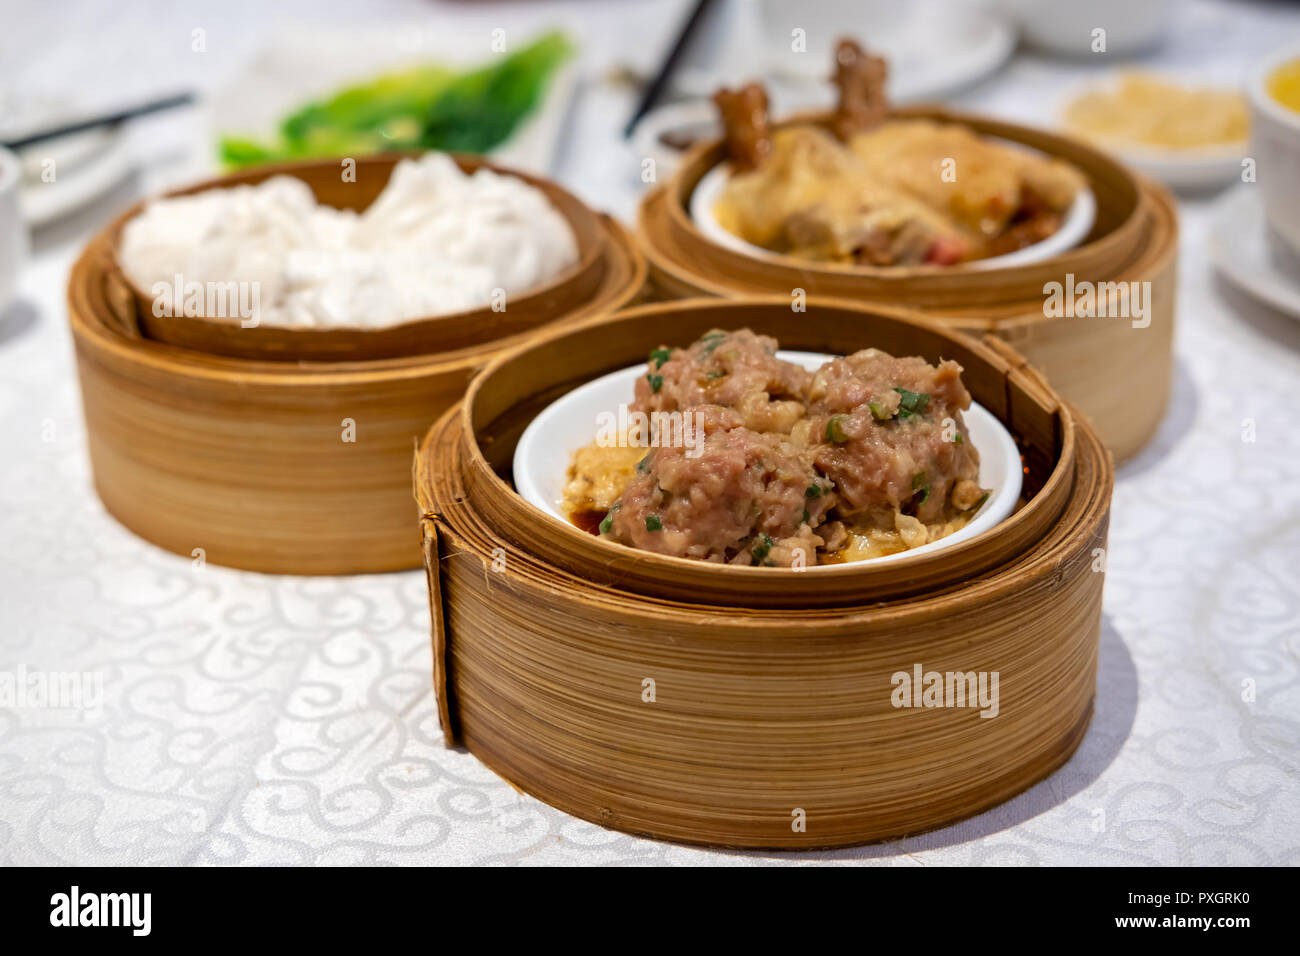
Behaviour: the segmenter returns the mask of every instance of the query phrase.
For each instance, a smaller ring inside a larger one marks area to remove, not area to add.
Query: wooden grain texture
[[[273,573],[338,574],[393,570],[420,566],[420,538],[410,494],[410,450],[432,422],[459,398],[471,377],[498,349],[522,342],[529,333],[448,352],[369,361],[300,362],[258,361],[204,353],[132,336],[123,324],[121,290],[109,269],[108,235],[99,236],[75,265],[69,281],[69,316],[75,344],[95,486],[107,509],[129,528],[157,545],[186,556],[198,549],[213,563]],[[607,234],[601,285],[582,307],[551,319],[573,322],[628,302],[644,284],[645,265],[627,234],[614,221],[600,217]],[[355,423],[355,442],[344,442],[345,418]]]
[[[495,406],[474,417],[474,393],[431,428],[415,457],[416,493],[425,521],[430,575],[437,589],[435,639],[445,731],[517,787],[586,820],[640,834],[688,843],[755,848],[813,848],[853,844],[917,833],[974,814],[1028,787],[1064,763],[1085,732],[1095,692],[1103,574],[1095,549],[1104,548],[1114,467],[1097,438],[1016,358],[955,335],[963,360],[1005,373],[1009,413],[1037,429],[1050,420],[1061,424],[1054,467],[1031,500],[1053,495],[1058,472],[1066,492],[1060,509],[1032,536],[1017,536],[1015,518],[977,540],[990,560],[979,569],[943,550],[895,571],[892,592],[867,565],[847,566],[860,585],[827,602],[801,586],[823,575],[681,562],[666,580],[594,571],[612,562],[614,546],[585,536],[586,555],[556,553],[558,523],[532,509],[514,515],[531,533],[510,533],[486,504],[466,448],[491,437],[495,462],[509,461],[517,434],[493,432]],[[925,671],[999,672],[999,713],[983,719],[974,708],[895,708],[892,677],[919,664]],[[625,364],[637,341],[619,323],[676,331],[694,308],[705,328],[727,311],[734,318],[748,311],[756,328],[776,319],[770,304],[701,301],[587,323],[584,333],[604,328],[610,365]],[[787,314],[783,343],[794,347],[835,346],[852,308],[814,302],[806,315]],[[860,336],[901,343],[912,334],[915,353],[926,355],[950,334],[890,312],[857,310]],[[550,335],[519,351],[541,370],[528,385],[547,397],[575,384],[568,373],[589,367],[590,358],[552,364],[546,344],[569,339]],[[722,599],[729,587],[753,575],[767,579],[764,605]],[[507,354],[483,372],[478,396],[499,394],[492,381],[520,369]],[[806,831],[791,827],[798,811],[806,813]],[[654,701],[644,699],[645,680],[654,681]]]
[[[474,157],[456,155],[455,160],[466,173],[486,169],[523,180],[543,192],[568,223],[577,241],[579,261],[556,277],[529,291],[511,296],[504,310],[495,311],[489,306],[374,328],[287,328],[264,325],[245,329],[238,318],[153,314],[154,295],[135,284],[122,271],[117,259],[122,227],[144,207],[145,201],[129,209],[109,227],[108,281],[129,295],[129,320],[140,337],[212,354],[260,360],[287,361],[369,360],[453,351],[487,343],[528,331],[558,316],[582,310],[602,286],[607,259],[608,232],[600,216],[557,184]],[[270,165],[201,182],[166,194],[177,197],[213,189],[257,184],[273,176],[288,175],[306,182],[319,203],[342,209],[365,210],[383,190],[398,162],[419,154],[391,153],[355,159],[356,180],[344,182],[338,159],[296,161]]]
[[[1053,133],[938,108],[918,107],[897,113],[965,123],[983,133],[1015,140],[1069,160],[1086,173],[1098,202],[1098,219],[1086,243],[1050,259],[1013,268],[977,270],[967,267],[877,268],[820,264],[791,259],[778,263],[760,260],[712,242],[689,219],[689,198],[695,184],[722,157],[721,144],[704,144],[694,150],[671,181],[647,195],[640,208],[637,234],[649,260],[651,294],[661,299],[706,295],[741,297],[759,294],[791,295],[792,291],[914,308],[964,332],[994,334],[1015,345],[1094,426],[1119,461],[1133,456],[1150,439],[1163,415],[1171,385],[1178,229],[1176,211],[1168,193],[1083,143]],[[1064,281],[1068,273],[1076,281],[1149,283],[1149,324],[1135,329],[1129,318],[1046,317],[1044,285]],[[823,122],[825,116],[811,115],[791,122]]]

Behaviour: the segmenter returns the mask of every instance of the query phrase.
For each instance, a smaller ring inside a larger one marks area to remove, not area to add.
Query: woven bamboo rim
[[[488,306],[404,322],[383,328],[287,328],[261,325],[244,329],[237,318],[153,315],[154,296],[128,278],[117,263],[122,226],[141,211],[146,202],[137,203],[109,227],[110,238],[104,267],[108,281],[118,286],[113,295],[132,304],[132,308],[117,310],[124,334],[218,355],[260,360],[301,361],[360,361],[454,351],[505,338],[535,328],[554,317],[582,309],[602,287],[608,231],[600,216],[556,183],[493,164],[480,157],[456,155],[456,163],[467,173],[483,168],[523,180],[543,192],[570,225],[578,242],[579,261],[560,275],[534,289],[511,297],[502,312]],[[289,175],[306,182],[320,203],[344,209],[363,210],[381,193],[398,162],[419,154],[391,153],[355,159],[356,181],[343,182],[339,160],[313,160],[277,164],[215,178],[164,194],[172,197],[213,189],[256,184],[276,175]]]
[[[1031,128],[936,108],[915,108],[896,113],[967,123],[981,132],[1024,143],[1072,162],[1087,174],[1098,201],[1098,220],[1087,243],[1051,259],[1010,269],[973,270],[968,268],[875,269],[761,261],[712,242],[691,224],[687,205],[694,185],[721,157],[720,144],[704,144],[694,150],[672,180],[646,197],[639,210],[638,237],[650,262],[652,284],[658,297],[789,295],[794,291],[915,308],[969,334],[992,333],[1014,345],[1095,427],[1120,462],[1137,453],[1155,432],[1166,408],[1171,383],[1178,227],[1175,207],[1168,193],[1082,143]],[[1125,318],[1046,317],[1044,283],[1063,282],[1066,274],[1087,282],[1150,282],[1149,326],[1135,329]],[[821,121],[825,117],[811,116],[797,121]]]
[[[549,559],[593,580],[633,587],[640,593],[683,595],[711,603],[756,606],[787,601],[792,593],[806,603],[830,604],[898,593],[900,577],[916,592],[980,572],[998,557],[979,537],[945,551],[941,562],[926,556],[904,558],[888,565],[843,566],[810,575],[763,568],[729,567],[701,576],[698,564],[609,544],[555,519],[539,523],[535,510],[516,495],[504,479],[518,435],[543,404],[575,384],[635,362],[661,343],[691,341],[712,327],[747,326],[792,342],[790,303],[783,298],[737,302],[698,300],[642,307],[540,339],[526,348],[501,355],[471,385],[462,406],[461,448],[441,448],[441,455],[460,461],[459,477],[487,525],[525,549],[543,540]],[[795,347],[840,354],[870,343],[889,352],[955,359],[965,367],[964,379],[973,396],[1017,434],[1028,470],[1024,480],[1032,500],[1000,528],[1000,540],[1019,546],[1038,539],[1058,517],[1069,496],[1074,452],[1074,418],[1023,359],[995,339],[982,343],[948,333],[914,314],[882,307],[869,311],[819,301],[816,337],[801,328]],[[578,374],[552,387],[556,368],[578,370]],[[775,577],[784,579],[774,592]]]
[[[519,429],[493,418],[494,402],[531,357],[536,409],[580,380],[643,358],[642,340],[660,330],[772,322],[776,302],[700,302],[644,307],[536,341],[487,367],[461,406],[446,413],[426,436],[414,461],[434,624],[435,686],[445,733],[519,788],[582,818],[630,832],[683,842],[736,847],[829,847],[891,838],[936,827],[983,810],[1036,782],[1066,760],[1085,732],[1095,688],[1103,574],[1097,568],[1097,549],[1104,548],[1113,468],[1099,441],[1004,345],[970,341],[888,310],[813,302],[805,315],[786,314],[783,346],[841,352],[857,320],[857,345],[899,343],[911,334],[921,355],[941,340],[968,364],[968,381],[983,403],[1000,376],[1013,402],[998,411],[1028,449],[1048,447],[1046,435],[1032,432],[1048,420],[1055,423],[1051,460],[1027,453],[1029,503],[1018,516],[1065,488],[1062,504],[1035,535],[1018,535],[1014,519],[975,540],[982,557],[941,550],[898,570],[892,591],[878,569],[851,565],[845,581],[778,569],[718,568],[647,555],[616,562],[608,545],[588,536],[585,548],[569,547],[564,524],[522,507],[509,516],[477,474],[482,461],[508,463]],[[890,706],[891,676],[918,663],[933,671],[999,671],[1001,712],[991,721],[966,708],[897,709]],[[551,344],[572,346],[565,365],[552,364]],[[656,682],[656,701],[642,700],[646,678]],[[606,354],[578,348],[581,340],[603,342]],[[806,811],[806,830],[791,827],[796,810]],[[765,589],[750,586],[769,570]]]
[[[93,239],[73,268],[68,289],[69,316],[75,344],[95,486],[107,509],[133,532],[166,549],[190,557],[198,548],[211,563],[271,573],[342,574],[406,569],[420,564],[419,542],[411,524],[410,450],[432,421],[461,397],[470,378],[500,349],[521,343],[529,333],[444,353],[369,361],[302,362],[258,361],[205,353],[123,334],[121,318],[135,306],[107,271],[109,234]],[[556,322],[571,322],[627,304],[644,285],[646,264],[628,235],[616,222],[601,216],[605,234],[601,283],[589,301]],[[355,422],[355,442],[344,442],[343,419]]]

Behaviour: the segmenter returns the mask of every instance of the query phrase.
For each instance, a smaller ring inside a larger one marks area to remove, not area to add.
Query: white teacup
[[[4,313],[11,304],[16,294],[19,271],[27,253],[27,232],[20,206],[20,195],[22,180],[22,167],[17,155],[0,146],[0,314]]]
[[[1248,97],[1251,115],[1251,138],[1250,155],[1256,162],[1257,185],[1267,220],[1272,230],[1294,257],[1300,258],[1300,133],[1300,113],[1283,105],[1271,96],[1267,88],[1269,77],[1284,64],[1300,58],[1300,47],[1294,47],[1266,59],[1252,75],[1248,85]]]

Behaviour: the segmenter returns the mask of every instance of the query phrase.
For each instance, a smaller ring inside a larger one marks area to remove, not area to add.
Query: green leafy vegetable
[[[647,531],[661,531],[663,526],[661,518],[657,515],[646,516],[645,523]]]
[[[768,534],[764,533],[759,536],[761,540],[752,547],[751,554],[751,563],[754,565],[759,565],[763,563],[768,556],[775,542]]]
[[[819,484],[813,483],[805,490],[805,497],[809,499],[814,499],[819,497],[823,494],[823,490]]]
[[[298,109],[281,122],[276,140],[264,144],[242,136],[224,136],[219,144],[222,163],[235,168],[310,156],[359,156],[389,151],[426,149],[485,154],[505,141],[543,99],[548,83],[559,66],[573,54],[574,48],[565,34],[550,31],[522,50],[498,57],[485,66],[462,73],[442,66],[424,66],[384,75]]]
[[[646,377],[654,393],[658,393],[662,387],[663,381],[663,376],[659,374],[649,373]]]
[[[655,368],[660,369],[671,356],[672,349],[666,348],[658,348],[651,351],[649,355],[649,361],[655,363]]]

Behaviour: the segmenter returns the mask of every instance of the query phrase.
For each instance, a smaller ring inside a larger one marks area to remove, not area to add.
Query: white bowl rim
[[[1248,100],[1257,111],[1266,115],[1272,120],[1300,134],[1300,113],[1289,109],[1269,95],[1266,86],[1267,79],[1275,71],[1292,60],[1300,60],[1300,46],[1292,44],[1269,55],[1250,74],[1247,84]]]
[[[954,266],[928,265],[909,268],[929,268],[940,274],[961,268],[977,271],[1007,268],[1043,261],[1078,246],[1088,235],[1096,219],[1096,197],[1088,184],[1075,197],[1060,228],[1049,237],[1019,250]],[[731,172],[731,163],[724,159],[703,175],[693,188],[689,199],[688,210],[691,219],[706,237],[719,244],[757,259],[788,264],[807,265],[807,261],[755,245],[726,230],[713,215],[713,206]],[[1042,151],[1018,142],[998,137],[985,137],[999,140],[1004,144],[1042,155]],[[859,267],[832,264],[850,273]],[[906,267],[890,266],[885,270]]]
[[[1009,431],[991,412],[972,400],[970,408],[963,413],[969,430],[973,420],[979,423],[977,427],[990,433],[994,441],[981,440],[976,449],[980,452],[982,472],[988,455],[995,451],[1007,477],[1000,487],[993,488],[988,498],[967,525],[945,537],[913,549],[845,564],[811,565],[804,572],[824,573],[855,565],[877,565],[937,551],[961,543],[997,526],[1014,512],[1022,490],[1023,474],[1020,451]],[[534,478],[534,470],[528,467],[530,461],[547,442],[548,429],[573,406],[582,404],[587,395],[626,379],[629,404],[632,384],[644,372],[645,364],[639,364],[607,373],[578,386],[556,399],[533,418],[522,434],[513,457],[514,487],[516,493],[546,518],[574,528]],[[777,356],[803,365],[811,370],[835,357],[829,354],[779,349]],[[577,449],[565,449],[566,460]]]

